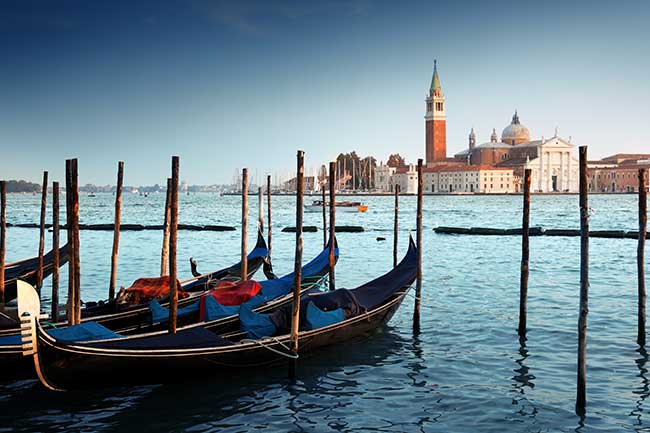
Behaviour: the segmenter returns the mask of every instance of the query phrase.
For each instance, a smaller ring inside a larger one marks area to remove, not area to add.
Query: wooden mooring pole
[[[243,168],[242,173],[242,227],[241,250],[241,280],[243,281],[247,280],[248,274],[247,252],[248,222],[248,172],[247,168]]]
[[[588,280],[589,262],[589,221],[588,188],[587,151],[587,146],[579,146],[579,175],[581,238],[580,283],[580,306],[578,326],[578,350],[577,383],[576,412],[578,415],[583,416],[586,410],[586,356],[587,334],[588,298],[589,278]]]
[[[72,179],[73,183],[72,196],[72,220],[74,228],[73,232],[74,244],[74,254],[75,258],[74,267],[74,274],[75,302],[74,306],[75,324],[79,324],[81,319],[81,306],[80,283],[80,242],[79,219],[79,195],[78,172],[78,161],[76,158],[72,160]]]
[[[59,238],[60,234],[59,219],[59,182],[53,182],[52,187],[52,234],[53,263],[52,282],[51,309],[51,319],[54,324],[59,321],[59,312],[58,308],[59,300],[59,268],[60,264],[59,247]]]
[[[161,268],[160,275],[161,277],[167,275],[168,265],[167,267],[169,246],[170,224],[171,202],[172,178],[167,178],[167,186],[165,206],[164,214],[163,235],[163,239],[161,251]]]
[[[267,221],[268,257],[269,261],[271,260],[272,242],[272,222],[271,199],[271,175],[267,175],[267,213],[268,211]]]
[[[36,288],[40,296],[43,282],[44,266],[44,256],[45,233],[46,211],[47,200],[48,178],[48,172],[44,170],[43,177],[41,200],[40,227],[38,258],[37,279]]]
[[[303,205],[304,183],[304,152],[300,150],[297,153],[296,213],[296,240],[294,266],[294,277],[292,307],[291,340],[291,346],[294,357],[298,354],[299,317],[300,311],[301,272],[302,264],[303,236]],[[290,377],[295,378],[296,358],[290,362]]]
[[[259,219],[258,226],[259,224],[259,229],[264,235],[264,202],[263,189],[262,187],[258,187],[258,211]]]
[[[531,169],[525,169],[524,173],[523,184],[524,189],[523,194],[522,240],[522,254],[520,272],[520,294],[519,317],[518,334],[520,338],[526,338],[527,316],[527,304],[528,288],[529,266],[529,237],[530,215],[530,209]]]
[[[0,183],[0,307],[4,307],[5,301],[5,263],[6,241],[6,183],[3,179]]]
[[[322,189],[322,198],[321,202],[322,206],[323,231],[323,248],[326,248],[327,244],[327,223],[326,200],[326,190],[325,185],[323,182]]]
[[[643,168],[638,170],[639,186],[639,232],[637,252],[638,286],[638,328],[637,343],[641,346],[645,346],[646,342],[646,294],[645,285],[644,262],[644,257],[645,241],[647,229],[647,193],[646,189],[648,172]]]
[[[179,156],[172,156],[172,168],[170,204],[170,227],[169,250],[170,301],[169,310],[169,333],[175,334],[177,326],[177,308],[178,304],[177,277],[177,265],[176,261],[177,255],[178,214],[178,195],[179,173]]]
[[[329,290],[335,290],[335,266],[336,262],[335,255],[335,232],[336,196],[336,191],[334,179],[335,179],[336,167],[337,162],[330,162],[329,173],[329,208],[330,212],[329,229],[329,239],[330,243],[329,258]]]
[[[111,271],[109,287],[109,300],[113,300],[115,296],[116,278],[118,259],[119,244],[121,217],[122,189],[123,183],[123,178],[124,162],[119,160],[118,165],[117,181],[115,203],[114,230],[112,255],[111,260]]]
[[[398,243],[398,223],[399,201],[399,191],[400,187],[397,183],[394,186],[394,197],[395,201],[394,206],[394,222],[393,257],[393,267],[395,268],[397,265],[397,261],[398,253],[397,255]]]
[[[75,292],[74,263],[75,258],[74,251],[74,229],[72,221],[72,160],[66,160],[66,226],[68,250],[68,290],[66,314],[68,325],[75,325]]]
[[[418,159],[418,179],[417,202],[417,217],[416,215],[417,225],[416,237],[417,255],[416,295],[414,306],[414,317],[413,315],[414,332],[419,334],[420,326],[420,309],[422,285],[422,223],[423,201],[423,159]]]

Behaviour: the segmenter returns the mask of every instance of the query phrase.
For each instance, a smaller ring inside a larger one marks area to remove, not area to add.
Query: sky
[[[254,181],[268,174],[287,177],[295,168],[295,151],[304,150],[308,172],[346,151],[383,160],[397,151],[411,163],[424,156],[424,102],[435,58],[447,104],[447,151],[450,156],[466,147],[470,128],[475,128],[478,143],[488,141],[493,127],[499,135],[517,109],[532,138],[551,137],[555,130],[576,145],[588,144],[590,160],[621,152],[650,152],[650,1],[607,1],[376,1],[370,0],[272,1],[172,0],[168,1],[4,0],[0,7],[0,178],[39,181],[46,169],[54,179],[63,179],[66,158],[79,157],[80,184],[114,184],[118,160],[125,160],[125,185],[164,184],[174,155],[181,156],[181,178],[192,184],[228,183],[242,167],[248,167]]]

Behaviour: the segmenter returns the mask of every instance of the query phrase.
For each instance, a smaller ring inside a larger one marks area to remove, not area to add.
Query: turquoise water
[[[297,383],[288,382],[284,366],[252,372],[224,383],[215,382],[123,388],[55,394],[44,391],[34,380],[0,384],[0,431],[211,431],[242,432],[266,428],[271,431],[501,432],[564,431],[650,431],[650,420],[645,401],[650,392],[646,356],[636,346],[636,241],[631,239],[591,239],[590,298],[588,346],[588,411],[583,423],[574,413],[579,279],[579,238],[533,237],[531,241],[528,327],[528,339],[523,347],[517,337],[520,237],[505,237],[436,235],[431,229],[437,225],[464,226],[518,227],[521,223],[521,196],[429,196],[424,199],[423,299],[421,333],[414,337],[411,322],[413,299],[409,297],[389,326],[368,340],[326,350],[300,360]],[[337,269],[337,285],[351,288],[385,272],[392,266],[393,198],[389,197],[360,197],[370,208],[366,214],[337,214],[337,224],[362,225],[367,232],[338,234],[341,256]],[[237,263],[240,232],[180,232],[178,260],[182,278],[190,277],[188,256],[195,256],[203,272]],[[81,231],[82,299],[93,300],[107,296],[113,233]],[[122,232],[117,284],[128,286],[140,276],[155,276],[159,272],[160,232]],[[180,195],[180,223],[240,225],[240,198],[222,197],[215,194]],[[592,229],[637,230],[635,195],[590,196]],[[531,224],[552,228],[579,228],[578,196],[532,196]],[[282,227],[294,225],[294,197],[273,197],[273,262],[277,274],[292,272],[295,234],[279,232]],[[123,206],[122,223],[161,224],[164,196],[126,195]],[[114,197],[100,193],[94,198],[81,196],[80,223],[111,223]],[[38,230],[9,228],[7,262],[34,255],[38,246]],[[38,222],[39,196],[9,195],[8,223]],[[405,253],[408,231],[415,228],[415,197],[402,197],[400,205],[400,254]],[[322,232],[304,234],[304,258],[311,258],[322,249]],[[305,225],[321,225],[320,213],[305,213]],[[257,219],[256,197],[251,197],[251,222]],[[250,245],[254,242],[254,230],[250,230]],[[61,286],[66,285],[65,267]]]

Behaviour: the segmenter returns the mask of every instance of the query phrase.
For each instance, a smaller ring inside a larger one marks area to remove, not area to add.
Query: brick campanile
[[[446,123],[445,100],[442,91],[438,74],[436,61],[434,59],[434,69],[430,89],[426,99],[425,131],[426,137],[426,163],[428,164],[446,160]]]

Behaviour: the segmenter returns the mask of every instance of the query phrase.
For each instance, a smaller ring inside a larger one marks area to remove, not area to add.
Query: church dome
[[[508,144],[518,144],[524,142],[530,141],[530,136],[528,128],[520,123],[517,111],[513,116],[511,124],[506,127],[502,132],[501,141]]]

